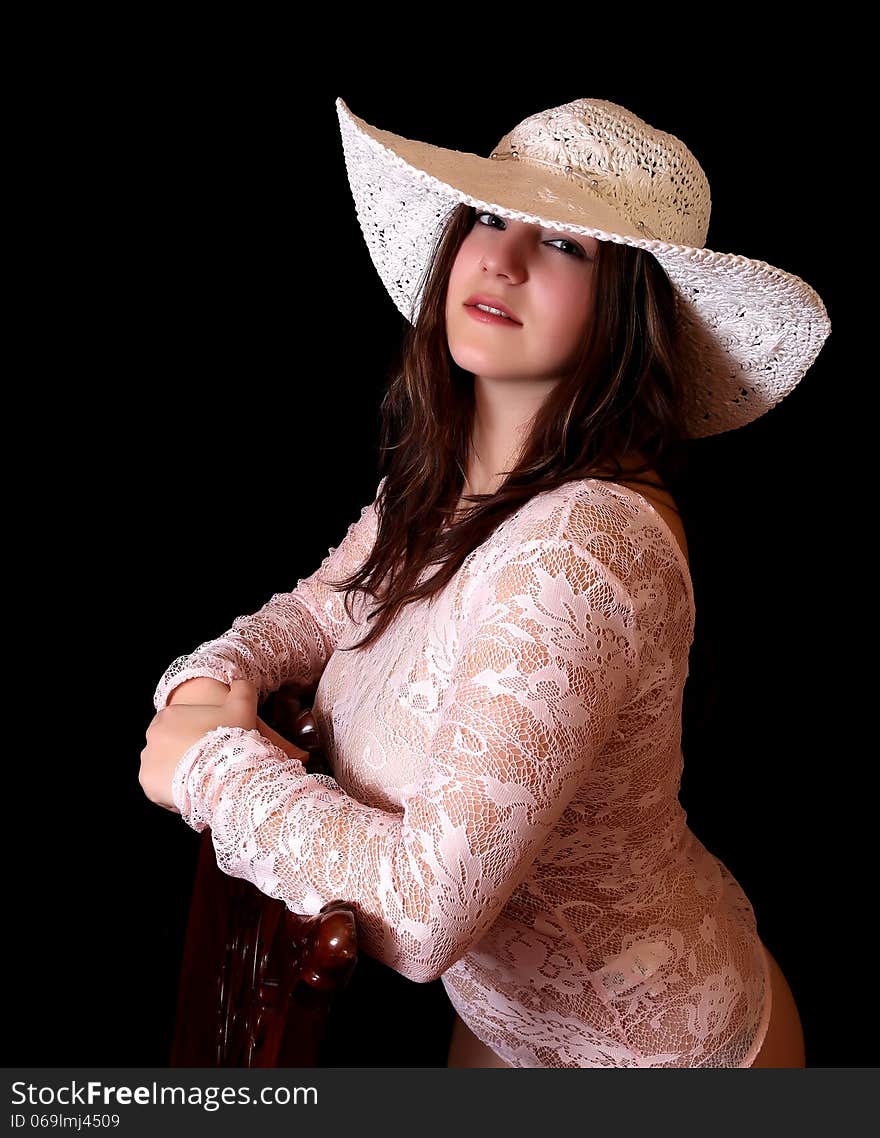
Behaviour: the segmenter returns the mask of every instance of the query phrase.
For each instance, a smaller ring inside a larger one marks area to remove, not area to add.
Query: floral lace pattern
[[[172,792],[183,819],[198,832],[210,825],[219,867],[306,915],[339,898],[355,905],[361,949],[416,982],[441,979],[453,1005],[474,1034],[513,1067],[656,1066],[748,1067],[759,1050],[769,1018],[770,984],[752,906],[729,870],[690,832],[678,796],[682,771],[681,708],[696,614],[687,563],[663,518],[639,493],[618,485],[587,478],[534,496],[473,552],[440,594],[404,608],[378,642],[355,653],[336,652],[363,636],[364,595],[354,597],[351,619],[328,583],[362,564],[376,536],[374,501],[312,575],[168,667],[153,696],[158,711],[178,684],[194,675],[250,679],[266,694],[288,680],[318,681],[313,710],[333,776],[311,774],[256,731],[222,727],[208,733],[180,757]]]

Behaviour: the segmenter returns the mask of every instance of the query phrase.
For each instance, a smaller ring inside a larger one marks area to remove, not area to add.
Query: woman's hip
[[[777,962],[762,941],[762,946],[767,957],[771,981],[771,1004],[770,1019],[766,1034],[758,1054],[750,1067],[805,1068],[805,1046],[801,1020],[793,994],[785,976]]]

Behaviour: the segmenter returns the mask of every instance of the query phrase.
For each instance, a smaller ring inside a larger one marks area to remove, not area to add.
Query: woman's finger
[[[283,750],[291,757],[297,758],[304,762],[309,758],[308,753],[280,735],[275,731],[259,717],[257,717],[257,727],[261,734]]]

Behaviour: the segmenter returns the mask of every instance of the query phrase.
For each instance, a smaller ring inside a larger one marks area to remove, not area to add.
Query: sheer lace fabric
[[[695,619],[693,591],[686,561],[662,516],[637,491],[588,478],[536,496],[500,526],[437,596],[405,608],[375,645],[354,653],[337,652],[363,635],[364,596],[355,596],[351,621],[338,594],[327,585],[361,564],[376,536],[375,502],[366,507],[316,572],[169,666],[154,693],[158,711],[176,686],[192,676],[250,679],[266,695],[288,680],[318,682],[313,709],[333,776],[313,775],[256,731],[218,727],[186,751],[175,770],[173,796],[183,818],[198,832],[210,825],[219,866],[306,915],[340,897],[355,904],[361,948],[415,982],[441,979],[455,1009],[474,1034],[513,1067],[750,1066],[767,1031],[771,988],[752,906],[729,870],[690,832],[678,796],[682,771],[681,710]]]

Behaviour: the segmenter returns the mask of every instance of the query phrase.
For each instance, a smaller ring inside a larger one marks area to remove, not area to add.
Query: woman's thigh
[[[456,1013],[447,1061],[447,1068],[508,1068],[509,1064],[504,1061],[473,1034]]]
[[[790,987],[777,962],[764,945],[770,969],[772,996],[771,1014],[767,1032],[758,1055],[752,1063],[752,1067],[805,1068],[805,1045],[799,1013]]]

